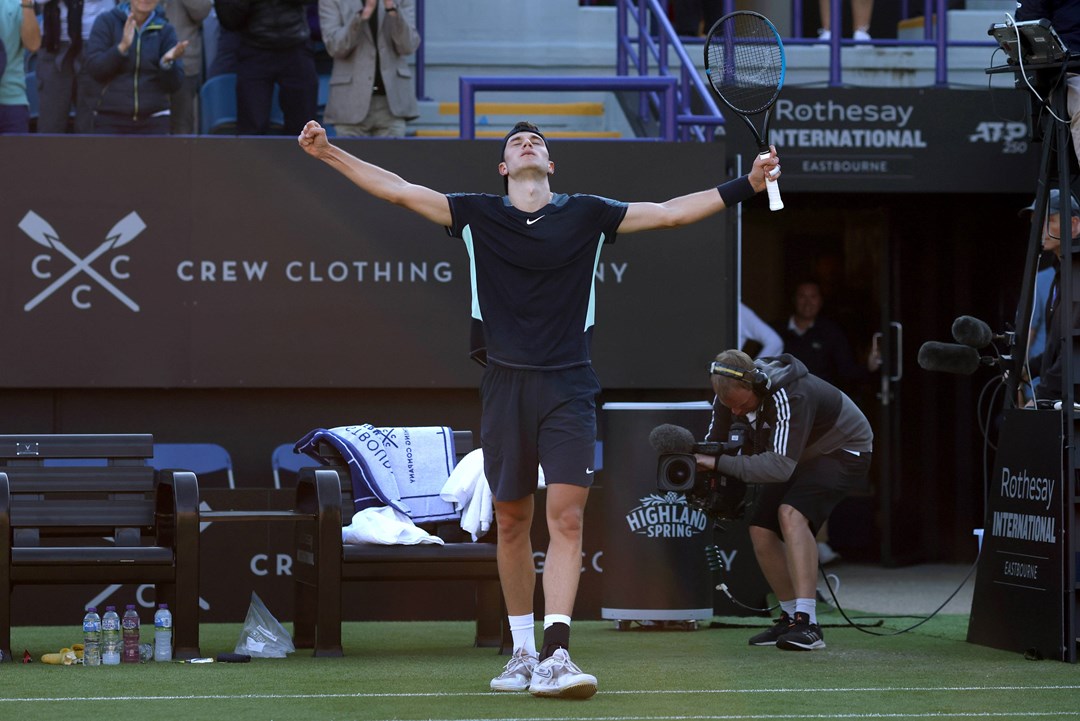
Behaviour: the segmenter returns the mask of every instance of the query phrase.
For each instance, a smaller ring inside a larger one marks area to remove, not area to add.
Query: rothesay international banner
[[[934,88],[785,88],[773,109],[768,142],[775,146],[782,159],[785,192],[860,193],[885,192],[916,193],[981,193],[1032,192],[1038,172],[1038,143],[1032,143],[1027,94],[1019,90]],[[734,149],[752,147],[749,132],[734,118],[729,123],[729,146]]]
[[[968,641],[997,648],[1027,653],[1033,657],[1065,660],[1065,645],[1074,641],[1065,637],[1066,564],[1072,562],[1064,515],[1069,490],[1063,487],[1062,456],[1062,413],[1052,410],[1009,409],[1000,428],[997,455],[987,491],[986,525],[983,531],[968,637]]]

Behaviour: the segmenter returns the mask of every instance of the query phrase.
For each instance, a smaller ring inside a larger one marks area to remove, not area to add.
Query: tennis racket
[[[750,11],[739,11],[722,16],[710,29],[704,47],[704,59],[707,78],[720,100],[738,114],[746,124],[758,144],[759,155],[768,156],[770,151],[767,141],[771,110],[778,97],[784,81],[786,68],[785,52],[780,36],[775,27],[764,15]],[[770,209],[775,211],[784,208],[777,181],[766,178]],[[750,117],[765,113],[760,133]]]

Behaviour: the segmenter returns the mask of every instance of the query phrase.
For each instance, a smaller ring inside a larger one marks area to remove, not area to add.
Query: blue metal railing
[[[628,76],[632,68],[640,77],[649,77],[650,63],[655,63],[658,76],[673,76],[668,57],[673,53],[678,61],[677,71],[679,82],[677,94],[679,113],[677,120],[680,128],[679,139],[687,140],[711,141],[717,126],[723,125],[724,119],[715,101],[683,44],[679,40],[659,0],[618,0],[616,11],[617,35],[616,73],[620,76]],[[647,116],[649,103],[655,105],[655,98],[642,96],[639,107],[639,115]],[[704,114],[693,114],[692,109],[695,101],[701,105]],[[630,31],[630,19],[636,23],[636,33],[632,39]]]
[[[803,0],[792,0],[792,36],[784,38],[784,44],[801,45],[828,43],[829,47],[829,73],[828,86],[833,87],[842,85],[841,47],[867,44],[877,47],[933,47],[935,51],[935,86],[948,85],[948,51],[950,47],[990,47],[995,44],[988,38],[984,41],[948,40],[948,0],[922,0],[923,33],[921,39],[873,39],[867,43],[859,43],[849,38],[841,38],[843,4],[848,0],[830,0],[830,26],[833,30],[829,41],[803,37]],[[909,0],[903,0],[900,9],[901,18],[911,18]],[[732,12],[735,8],[735,0],[724,0],[724,12]]]

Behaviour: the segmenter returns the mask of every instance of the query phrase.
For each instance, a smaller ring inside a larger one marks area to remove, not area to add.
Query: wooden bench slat
[[[299,521],[314,520],[315,514],[288,510],[222,510],[218,511],[200,511],[200,519],[204,522],[254,522],[265,521],[269,522],[294,520]]]
[[[55,547],[17,547],[12,549],[12,565],[52,565],[63,566],[72,564],[83,565],[110,565],[125,564],[142,565],[173,564],[174,556],[172,549],[157,546],[127,547],[105,546],[101,547],[65,546]]]
[[[46,527],[126,527],[153,526],[155,522],[154,508],[151,501],[106,500],[102,499],[97,501],[78,500],[64,501],[52,499],[41,503],[25,502],[15,499],[11,506],[11,524],[13,528]]]
[[[155,470],[147,466],[85,467],[10,467],[0,466],[0,472],[7,473],[12,493],[84,492],[91,488],[96,493],[149,493],[154,489]]]

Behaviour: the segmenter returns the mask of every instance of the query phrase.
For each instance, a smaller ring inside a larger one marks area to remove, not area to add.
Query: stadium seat
[[[294,453],[295,443],[285,443],[274,448],[271,459],[275,489],[288,488],[295,488],[297,475],[302,468],[321,466],[319,462],[304,454]]]
[[[236,100],[236,76],[233,72],[210,77],[200,88],[200,134],[236,134],[237,111]],[[272,132],[280,131],[284,125],[284,119],[279,100],[279,87],[275,85],[272,98],[270,124]]]
[[[236,488],[231,457],[227,450],[220,445],[211,443],[154,443],[154,456],[150,460],[150,465],[157,470],[170,469],[180,469],[194,472],[198,478],[200,489],[226,486],[230,489]]]
[[[199,100],[200,108],[200,133],[205,134],[235,134],[236,128],[236,97],[235,93],[236,79],[235,74],[223,74],[208,79],[201,87]]]

